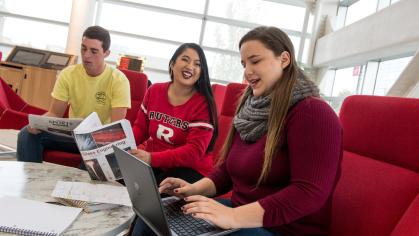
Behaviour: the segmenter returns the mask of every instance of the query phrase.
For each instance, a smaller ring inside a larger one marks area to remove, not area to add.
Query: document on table
[[[96,184],[80,182],[70,182],[58,181],[51,195],[51,196],[56,197],[76,200],[80,200],[88,202],[103,203],[109,203],[128,206],[132,206],[126,187],[122,186],[115,186],[104,184]]]
[[[68,228],[81,212],[81,209],[72,207],[54,205],[38,201],[31,200],[15,197],[5,196],[0,198],[0,232],[4,232],[28,235],[58,235]]]

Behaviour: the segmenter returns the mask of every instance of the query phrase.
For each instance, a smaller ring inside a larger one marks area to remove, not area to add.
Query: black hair
[[[94,39],[98,40],[102,42],[102,47],[105,53],[108,49],[109,50],[111,42],[109,31],[102,27],[98,26],[90,26],[84,31],[83,36],[84,37],[86,37],[90,39]]]
[[[206,58],[203,50],[198,44],[192,43],[185,43],[178,47],[178,48],[173,55],[169,62],[169,71],[170,77],[172,81],[174,80],[173,73],[171,67],[175,62],[178,57],[188,48],[195,50],[199,56],[201,72],[199,78],[194,85],[197,91],[203,95],[207,101],[208,109],[210,117],[210,121],[213,126],[213,133],[212,138],[206,151],[207,152],[212,151],[218,134],[218,125],[217,112],[213,94],[211,89],[210,80]]]

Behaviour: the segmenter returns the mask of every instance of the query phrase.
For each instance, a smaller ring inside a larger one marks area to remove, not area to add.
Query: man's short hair
[[[104,51],[105,51],[109,50],[111,41],[109,31],[102,27],[98,26],[90,26],[84,31],[83,36],[84,37],[86,37],[90,39],[94,39],[98,40],[102,42],[102,47]]]

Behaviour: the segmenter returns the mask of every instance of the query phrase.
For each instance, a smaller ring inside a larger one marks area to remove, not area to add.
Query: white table
[[[4,129],[0,129],[0,160],[15,160],[16,149],[17,143],[17,135],[19,131],[19,130]]]
[[[46,202],[55,200],[50,195],[58,180],[67,181],[75,181],[92,182],[87,172],[74,168],[48,163],[30,163],[11,161],[0,161],[0,196],[8,195]],[[65,231],[63,235],[117,235],[128,228],[135,215],[130,207],[125,206],[91,213],[82,212],[69,228]],[[118,185],[120,183],[101,182]]]

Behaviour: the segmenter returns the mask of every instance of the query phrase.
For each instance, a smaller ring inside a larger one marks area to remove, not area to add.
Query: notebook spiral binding
[[[58,236],[58,234],[54,233],[49,233],[37,231],[22,229],[11,227],[0,226],[0,232],[10,233],[22,235],[35,236]]]

